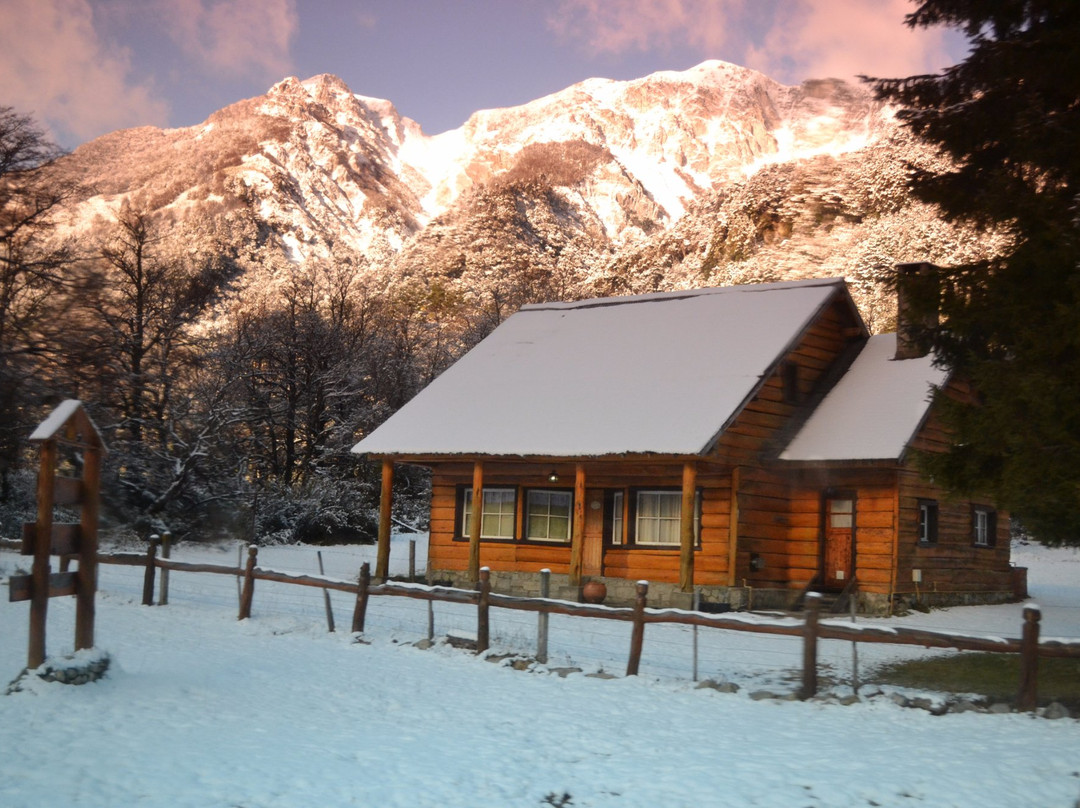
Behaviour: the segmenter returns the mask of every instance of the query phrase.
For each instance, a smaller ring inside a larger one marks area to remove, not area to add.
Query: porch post
[[[477,459],[474,463],[473,472],[471,519],[470,523],[469,544],[468,580],[474,583],[479,581],[480,569],[480,540],[482,523],[483,501],[483,462]]]
[[[569,575],[569,583],[573,586],[580,586],[582,581],[583,544],[584,540],[585,516],[586,482],[584,464],[577,463],[575,469],[574,509],[573,513]]]
[[[389,565],[391,522],[393,492],[394,462],[392,458],[384,458],[382,464],[380,510],[375,578],[384,583],[389,577],[388,569]]]
[[[694,581],[694,526],[696,487],[696,464],[693,460],[684,461],[682,476],[682,496],[680,530],[680,588],[682,592],[689,593],[693,591]]]

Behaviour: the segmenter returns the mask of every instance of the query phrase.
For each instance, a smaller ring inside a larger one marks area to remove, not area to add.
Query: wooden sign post
[[[30,441],[40,445],[40,465],[37,488],[37,522],[24,524],[22,554],[33,556],[31,575],[10,576],[9,601],[30,600],[28,656],[27,668],[32,670],[44,663],[46,656],[46,624],[48,597],[76,595],[75,650],[92,648],[94,644],[94,621],[97,574],[97,538],[101,461],[107,450],[99,432],[78,400],[66,400],[30,435]],[[62,447],[81,462],[81,476],[58,475]],[[81,507],[81,520],[76,523],[53,523],[54,506]],[[51,572],[51,555],[77,558],[78,566],[75,571]]]

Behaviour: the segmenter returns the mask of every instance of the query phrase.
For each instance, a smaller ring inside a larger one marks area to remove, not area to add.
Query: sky
[[[707,59],[719,59],[757,69],[782,83],[795,84],[807,78],[873,76],[890,77],[937,71],[964,58],[964,39],[944,29],[909,31],[902,19],[915,7],[911,0],[0,0],[0,104],[32,116],[66,149],[116,129],[146,125],[173,127],[196,125],[229,103],[262,94],[283,77],[336,73],[355,93],[388,99],[431,135],[458,127],[476,110],[519,105],[592,77],[628,80],[662,70],[685,70]]]

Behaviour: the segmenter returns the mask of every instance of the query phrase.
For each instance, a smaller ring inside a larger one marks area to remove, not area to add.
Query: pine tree
[[[969,56],[962,62],[935,75],[875,81],[879,98],[899,104],[901,121],[917,136],[941,149],[954,163],[948,168],[913,172],[913,189],[918,197],[937,206],[945,220],[1007,234],[1009,244],[998,257],[938,269],[940,318],[922,335],[942,361],[973,383],[980,395],[968,402],[942,401],[956,435],[951,451],[926,461],[935,478],[958,493],[984,492],[1013,511],[1042,542],[1080,544],[1080,212],[1077,207],[1080,175],[1080,5],[1073,0],[925,0],[906,20],[911,27],[944,25],[961,30],[970,42]]]

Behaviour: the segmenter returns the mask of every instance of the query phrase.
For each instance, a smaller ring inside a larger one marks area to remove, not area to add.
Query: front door
[[[824,542],[823,555],[823,587],[827,590],[842,590],[850,581],[854,573],[854,548],[855,498],[853,494],[826,496],[823,501]]]

